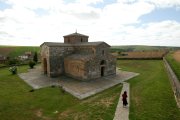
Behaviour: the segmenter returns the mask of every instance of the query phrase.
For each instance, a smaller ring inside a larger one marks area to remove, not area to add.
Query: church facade
[[[65,75],[73,78],[76,79],[84,81],[98,78],[111,75],[115,75],[116,73],[116,59],[109,51],[110,47],[111,46],[104,42],[88,42],[88,40],[89,36],[81,34],[77,33],[75,33],[64,36],[64,43],[49,42],[45,42],[40,46],[41,48],[41,55],[42,69],[44,73],[45,74],[46,74],[50,77],[57,77],[63,75]]]

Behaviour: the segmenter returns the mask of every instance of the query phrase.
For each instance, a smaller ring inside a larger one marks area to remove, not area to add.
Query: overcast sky
[[[39,45],[46,41],[53,42],[63,42],[63,35],[74,33],[77,28],[77,32],[82,34],[89,35],[89,41],[104,41],[111,45],[145,45],[168,46],[180,46],[180,0],[0,0],[0,45],[22,45],[26,46],[35,45]]]

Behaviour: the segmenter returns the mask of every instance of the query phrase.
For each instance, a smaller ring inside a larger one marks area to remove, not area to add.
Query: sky
[[[31,46],[38,46],[45,42],[63,42],[63,36],[69,34],[76,32],[89,36],[89,42],[100,41],[104,41],[111,45],[140,45],[163,46],[180,46],[180,0],[0,0],[0,45],[8,45]]]

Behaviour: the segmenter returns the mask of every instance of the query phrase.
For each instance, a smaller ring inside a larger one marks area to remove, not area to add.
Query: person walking
[[[124,107],[128,105],[127,99],[128,95],[127,97],[127,92],[125,90],[122,96],[123,106]]]

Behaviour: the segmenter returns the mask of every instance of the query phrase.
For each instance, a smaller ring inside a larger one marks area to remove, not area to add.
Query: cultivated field
[[[163,57],[167,52],[165,51],[147,51],[141,52],[137,51],[135,52],[121,52],[118,56],[117,58],[120,59],[162,59]]]
[[[180,47],[174,47],[160,46],[149,46],[137,45],[133,45],[129,46],[123,45],[125,46],[112,46],[111,48],[111,52],[125,52],[140,51],[157,51],[170,50],[168,51],[176,50],[180,49]]]
[[[38,47],[36,47],[32,46],[34,47],[28,46],[0,46],[0,55],[3,55],[7,57],[16,57],[20,55],[22,55],[26,52],[30,52],[29,51],[33,52],[37,51],[35,52],[39,52],[40,48]]]
[[[178,62],[180,62],[180,50],[176,51],[173,53],[173,55],[174,59]]]

